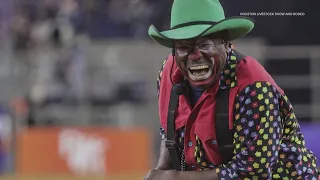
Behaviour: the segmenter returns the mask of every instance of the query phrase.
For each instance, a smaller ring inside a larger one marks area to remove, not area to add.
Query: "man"
[[[166,47],[173,49],[172,54],[166,59],[160,72],[158,81],[159,111],[162,139],[160,156],[157,167],[146,175],[145,180],[180,180],[249,179],[319,179],[318,171],[316,167],[316,158],[311,151],[307,149],[291,104],[284,92],[258,62],[252,57],[243,55],[231,47],[230,41],[245,35],[253,29],[254,23],[251,19],[242,17],[225,18],[223,9],[218,0],[175,0],[172,7],[171,18],[171,29],[160,33],[153,25],[149,29],[149,34],[153,40]]]

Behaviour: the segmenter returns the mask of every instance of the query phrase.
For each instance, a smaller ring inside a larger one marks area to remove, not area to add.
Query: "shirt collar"
[[[237,84],[236,68],[238,60],[237,59],[235,52],[231,50],[231,51],[228,55],[225,67],[224,68],[221,73],[219,84],[219,88],[222,89],[229,89],[235,87]]]

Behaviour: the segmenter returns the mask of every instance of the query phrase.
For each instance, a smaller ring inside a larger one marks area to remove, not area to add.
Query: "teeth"
[[[210,67],[207,65],[200,65],[202,66],[196,66],[188,68],[191,70],[197,70],[206,69]]]
[[[204,71],[203,71],[199,73],[195,72],[192,73],[192,74],[197,76],[201,76],[207,73]]]

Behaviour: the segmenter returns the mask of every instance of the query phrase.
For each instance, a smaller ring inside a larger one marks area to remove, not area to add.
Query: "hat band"
[[[172,29],[170,30],[175,29],[188,26],[195,25],[213,25],[217,24],[217,22],[209,21],[192,21],[194,22],[190,22],[179,24],[169,29]]]

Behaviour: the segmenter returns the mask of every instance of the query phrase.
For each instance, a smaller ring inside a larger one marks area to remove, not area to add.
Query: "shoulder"
[[[163,61],[161,65],[161,69],[159,70],[163,70],[167,68],[165,67],[169,67],[167,66],[172,65],[173,61],[173,57],[170,53]]]
[[[246,56],[243,60],[241,60],[237,66],[237,67],[236,71],[238,84],[240,88],[240,91],[247,87],[248,86],[253,86],[253,85],[261,83],[275,87],[279,92],[284,93],[283,91],[278,85],[272,77],[260,63],[254,58],[250,56]]]
[[[266,116],[268,114],[266,113],[271,113],[275,115],[277,114],[278,115],[281,110],[280,103],[283,96],[278,90],[278,89],[269,82],[261,81],[257,81],[247,86],[241,91],[239,93],[236,99],[234,109],[235,107],[234,112],[237,116],[238,118],[241,114],[252,115],[258,113],[255,117],[257,119],[261,115],[263,115],[259,113],[265,113]]]
[[[176,63],[175,62],[174,58],[170,53],[164,61],[163,60],[162,66],[159,72],[158,79],[159,82],[160,80],[162,84],[163,81],[169,81],[175,83],[179,83],[182,79],[183,81],[183,75],[179,69]]]
[[[173,61],[173,57],[170,53],[163,61],[159,70],[158,75],[158,81],[160,81],[163,73],[163,71],[167,71],[168,68],[169,70],[169,66],[172,66]]]
[[[255,82],[246,86],[240,91],[238,95],[241,96],[249,96],[252,98],[257,98],[259,99],[263,97],[264,98],[267,96],[272,96],[278,94],[281,96],[281,92],[279,91],[277,87],[273,86],[272,83],[271,83],[267,81],[255,81]],[[271,95],[272,94],[274,95]]]

